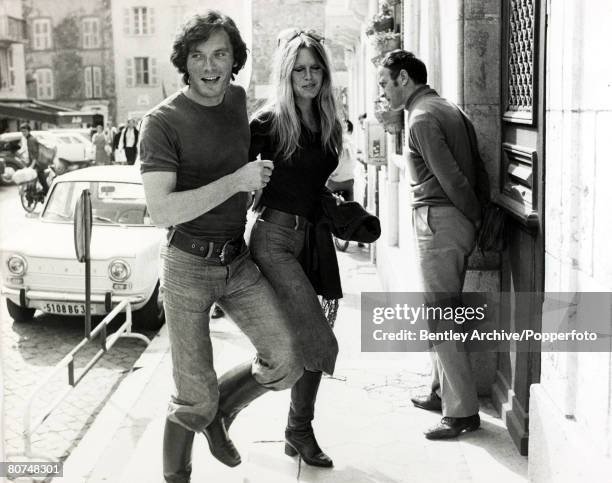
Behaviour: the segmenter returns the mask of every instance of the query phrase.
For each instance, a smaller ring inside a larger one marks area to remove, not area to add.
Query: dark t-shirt
[[[264,189],[261,200],[262,205],[289,213],[303,216],[312,221],[323,190],[329,176],[338,165],[338,154],[328,152],[322,148],[320,133],[310,133],[304,125],[300,142],[301,148],[297,149],[289,161],[276,155],[276,143],[271,132],[272,122],[271,115],[267,114],[250,122],[251,134],[251,146],[249,152],[249,159],[253,160],[261,153],[261,159],[269,159],[274,161],[274,169],[270,180]]]
[[[176,192],[199,188],[235,171],[247,163],[250,138],[245,93],[241,87],[231,85],[221,104],[211,107],[203,106],[191,100],[181,92],[172,95],[151,111],[143,118],[139,144],[142,173],[154,171],[176,171]],[[201,237],[214,241],[222,241],[239,237],[244,233],[248,193],[241,191],[211,210],[190,221],[177,225],[177,229],[196,237]]]

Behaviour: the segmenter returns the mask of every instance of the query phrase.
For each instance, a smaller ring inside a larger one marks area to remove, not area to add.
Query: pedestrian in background
[[[40,147],[39,142],[31,133],[31,129],[29,124],[25,124],[20,127],[22,135],[25,140],[25,147],[27,152],[28,166],[36,170],[38,179],[42,187],[44,196],[48,193],[49,187],[47,182],[45,170],[48,167],[40,155]]]
[[[106,142],[110,148],[109,158],[112,165],[115,161],[115,153],[113,147],[112,149],[113,140],[118,131],[116,127],[112,125],[112,122],[108,121],[106,125],[104,132],[106,138]]]
[[[280,34],[274,60],[273,77],[274,99],[257,113],[251,123],[251,140],[250,159],[260,157],[274,160],[274,171],[270,181],[263,190],[258,208],[258,218],[252,229],[249,243],[254,259],[277,293],[289,318],[300,345],[306,369],[302,377],[291,389],[291,400],[285,435],[285,454],[292,456],[299,454],[307,464],[322,467],[333,467],[332,459],[321,450],[315,437],[312,425],[316,398],[323,371],[329,374],[333,373],[338,352],[338,345],[330,324],[300,260],[307,245],[308,230],[312,227],[328,177],[338,165],[338,157],[342,149],[342,127],[338,118],[332,89],[331,66],[320,36],[313,32],[290,29]]]
[[[122,164],[126,163],[126,159],[124,151],[119,150],[119,142],[122,132],[125,128],[125,124],[121,124],[117,127],[117,131],[113,138],[112,147],[114,154],[115,163]]]
[[[118,150],[120,151],[124,151],[126,159],[127,165],[134,165],[137,154],[137,149],[139,134],[139,130],[136,128],[134,119],[129,119],[127,122],[127,126],[122,130],[119,137]]]
[[[103,126],[100,124],[96,126],[96,132],[93,136],[92,141],[95,147],[95,165],[106,165],[110,164],[110,158],[111,148],[107,140],[107,137],[103,130]]]
[[[408,112],[407,132],[413,203],[413,228],[417,246],[417,256],[427,304],[432,305],[460,302],[467,266],[467,258],[474,249],[476,231],[480,224],[481,208],[475,192],[476,172],[468,134],[462,113],[456,105],[440,97],[427,83],[427,70],[425,64],[411,53],[403,50],[394,50],[386,56],[379,70],[379,84],[393,109],[405,108]],[[468,353],[451,342],[435,345],[432,353],[433,367],[431,390],[429,394],[412,398],[413,405],[428,410],[441,410],[443,416],[439,424],[424,433],[428,439],[448,439],[479,428],[480,424],[478,399]]]
[[[330,176],[326,185],[329,190],[335,193],[338,192],[343,192],[343,198],[347,201],[354,201],[354,173],[356,165],[356,154],[352,139],[353,125],[350,120],[344,120],[343,125],[343,146],[342,153],[339,160],[338,166]]]

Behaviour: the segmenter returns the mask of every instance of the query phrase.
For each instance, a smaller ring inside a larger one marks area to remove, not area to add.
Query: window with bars
[[[37,99],[47,100],[55,98],[54,97],[53,73],[51,69],[45,68],[43,69],[37,69],[35,72],[37,95]]]
[[[84,71],[85,98],[101,98],[103,91],[102,79],[103,81],[102,72],[102,68],[99,66],[86,66]]]
[[[41,18],[39,19],[34,19],[32,23],[32,40],[33,38],[32,47],[33,50],[46,50],[51,49],[52,43],[52,37],[51,20],[47,18]]]
[[[158,84],[157,65],[156,59],[152,57],[135,57],[126,59],[126,82],[128,87],[143,86],[155,86]]]
[[[84,49],[92,49],[101,47],[101,41],[100,22],[99,18],[92,17],[88,18],[84,18],[82,21],[82,44]]]
[[[154,8],[143,6],[124,8],[124,33],[127,35],[153,35],[155,32]]]

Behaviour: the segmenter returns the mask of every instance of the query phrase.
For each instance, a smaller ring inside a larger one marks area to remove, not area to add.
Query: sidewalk
[[[365,250],[351,244],[348,251],[339,255],[345,297],[341,303],[335,330],[340,344],[340,354],[335,375],[322,380],[314,425],[319,443],[334,460],[334,469],[313,468],[283,453],[283,437],[288,407],[289,392],[269,393],[255,401],[240,414],[231,428],[231,435],[242,456],[243,463],[235,469],[227,468],[211,457],[203,435],[195,435],[192,482],[233,483],[334,482],[367,483],[424,482],[483,482],[510,483],[527,481],[527,460],[519,455],[499,418],[487,400],[481,401],[482,429],[453,441],[433,442],[424,438],[423,431],[439,421],[440,415],[413,408],[409,396],[429,390],[430,355],[423,353],[361,353],[360,348],[360,292],[381,290],[376,273]],[[165,326],[135,365],[135,371],[125,379],[81,442],[65,463],[63,482],[162,483],[161,445],[166,406],[171,388],[171,365],[167,334]],[[217,373],[221,372],[252,355],[250,343],[229,320],[221,319],[211,323]]]

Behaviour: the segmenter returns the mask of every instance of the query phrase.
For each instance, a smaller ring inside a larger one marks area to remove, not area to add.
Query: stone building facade
[[[27,24],[29,41],[26,50],[26,63],[27,93],[29,97],[73,109],[101,114],[105,120],[114,119],[116,107],[115,100],[115,81],[110,0],[87,0],[76,2],[65,0],[23,0],[23,12]]]
[[[0,0],[0,101],[21,100],[26,99],[25,62],[24,46],[26,42],[25,23],[23,19],[21,0]],[[0,132],[16,130],[19,126],[15,116],[7,115],[3,113],[0,117]]]
[[[489,0],[391,1],[403,48],[422,58],[429,67],[429,84],[442,95],[463,107],[474,121],[480,144],[480,151],[492,177],[492,196],[510,216],[505,251],[472,258],[465,289],[506,293],[514,301],[520,292],[535,294],[524,307],[511,304],[495,314],[501,327],[511,331],[526,327],[541,331],[547,317],[541,302],[543,295],[562,291],[577,299],[582,292],[612,292],[612,258],[607,248],[612,231],[609,213],[612,191],[608,187],[612,149],[608,141],[611,130],[612,68],[601,53],[612,35],[605,22],[612,17],[612,5],[605,0],[560,2],[528,0],[494,1]],[[612,346],[605,352],[540,352],[540,344],[525,344],[515,352],[480,355],[477,365],[480,393],[490,395],[519,452],[528,455],[530,482],[559,482],[600,481],[612,473]],[[404,131],[398,135],[385,134],[386,156],[383,162],[368,166],[368,208],[380,215],[384,234],[371,252],[386,291],[415,291],[421,289],[412,274],[415,268],[411,231],[410,180],[403,168],[407,147]],[[369,19],[380,10],[378,0],[348,1],[344,15],[360,19],[360,37],[344,40],[349,55],[348,94],[351,119],[366,112],[368,122],[374,122],[374,102],[378,95],[372,47],[364,33]],[[605,333],[612,333],[612,306],[604,297],[596,315]],[[366,127],[356,130],[363,157],[368,157],[364,134]],[[581,319],[580,307],[569,320]],[[348,21],[341,28],[355,28]]]

